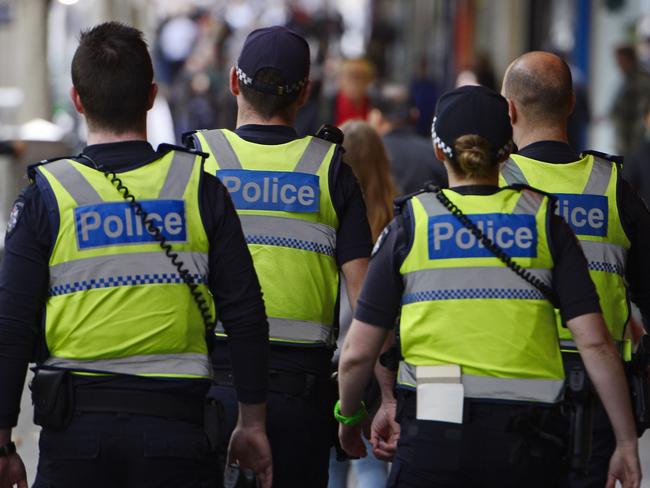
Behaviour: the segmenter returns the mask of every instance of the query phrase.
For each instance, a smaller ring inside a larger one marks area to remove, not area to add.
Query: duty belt
[[[97,413],[117,413],[152,416],[172,419],[190,422],[199,425],[203,425],[204,419],[204,398],[190,399],[178,395],[154,392],[123,390],[77,388],[74,396],[75,412],[84,413],[88,412]]]
[[[315,394],[318,390],[319,379],[316,375],[304,373],[296,373],[284,371],[270,370],[268,380],[268,390],[272,392],[281,393],[305,397],[309,397]],[[223,369],[214,369],[214,380],[218,385],[231,386],[235,383],[231,370]]]

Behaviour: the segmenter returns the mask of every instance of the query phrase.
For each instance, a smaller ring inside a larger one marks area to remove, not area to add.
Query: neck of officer
[[[294,110],[289,110],[284,114],[278,114],[274,115],[269,118],[264,118],[258,113],[246,104],[238,101],[238,109],[236,125],[238,129],[241,126],[250,124],[261,125],[279,125],[292,127],[294,126],[297,113],[297,108]]]
[[[461,186],[498,186],[499,177],[498,168],[491,174],[481,178],[473,177],[469,177],[453,170],[450,164],[446,164],[447,168],[449,187],[450,188]]]
[[[88,124],[87,145],[114,143],[130,141],[147,141],[147,132],[146,123],[140,127],[118,132],[113,130],[101,127],[93,127],[92,124]]]
[[[569,143],[567,128],[566,122],[554,125],[526,124],[513,126],[513,140],[519,149],[526,147],[534,143],[542,141],[553,141]]]

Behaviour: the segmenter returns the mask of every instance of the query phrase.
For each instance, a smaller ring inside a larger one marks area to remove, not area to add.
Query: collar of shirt
[[[147,141],[135,140],[131,141],[97,144],[84,147],[83,153],[98,163],[110,168],[113,171],[119,172],[131,170],[149,163],[161,157],[165,152],[156,152]],[[79,162],[87,163],[82,157]]]
[[[235,130],[236,135],[249,142],[260,144],[273,145],[277,145],[290,142],[299,138],[294,128],[289,126],[282,125],[245,124],[239,127]]]
[[[464,195],[490,195],[498,192],[501,189],[495,185],[459,185],[461,186],[450,187],[449,189],[457,193]]]
[[[580,156],[571,146],[564,142],[558,141],[538,141],[522,148],[517,153],[518,155],[539,161],[555,164],[564,164],[574,162],[580,160]]]

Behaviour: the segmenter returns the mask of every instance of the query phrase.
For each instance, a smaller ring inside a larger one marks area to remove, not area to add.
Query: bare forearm
[[[353,415],[359,408],[364,390],[370,379],[380,351],[386,340],[387,330],[355,320],[351,325],[343,347],[339,364],[339,391],[341,402],[341,414],[346,415]]]
[[[636,442],[637,438],[635,425],[633,420],[628,388],[621,361],[612,342],[598,347],[588,348],[581,352],[585,366],[607,412],[618,443]]]
[[[346,281],[347,292],[350,305],[353,311],[356,309],[357,300],[360,294],[368,267],[368,258],[358,258],[343,264],[342,269],[343,274]]]
[[[567,324],[579,349],[583,362],[607,412],[618,442],[623,443],[636,443],[636,431],[633,419],[627,383],[623,370],[622,363],[615,348],[613,340],[606,328],[601,314],[591,313],[569,320]]]
[[[396,378],[396,373],[381,365],[379,358],[375,364],[374,373],[380,388],[381,394],[382,402],[395,402],[394,389]],[[388,350],[393,344],[395,340],[395,336],[394,331],[391,331],[385,341],[381,351],[382,354]]]
[[[266,403],[254,404],[249,404],[239,403],[239,414],[238,423],[241,427],[248,428],[265,428],[266,420]]]

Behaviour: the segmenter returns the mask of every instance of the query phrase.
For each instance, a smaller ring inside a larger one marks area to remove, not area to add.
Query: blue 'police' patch
[[[244,170],[219,170],[216,174],[228,190],[237,209],[267,210],[308,213],[315,213],[319,211],[320,205],[320,189],[318,176],[306,173]]]
[[[554,194],[558,199],[555,209],[555,213],[563,217],[574,231],[576,235],[582,235],[606,237],[608,228],[608,197],[601,195],[565,194]]]
[[[88,205],[76,208],[74,212],[78,245],[80,249],[123,244],[149,243],[155,240],[151,234],[146,230],[141,217],[137,215],[131,206],[125,202],[112,202],[107,203]],[[187,238],[185,208],[183,200],[155,200],[140,202],[144,210],[148,212],[148,216],[161,231],[163,236],[170,242],[184,242]]]
[[[467,215],[487,237],[511,257],[535,257],[537,253],[537,242],[538,238],[535,218],[531,215],[520,215],[493,213],[487,214]],[[493,257],[492,253],[481,244],[471,232],[452,215],[429,217],[428,234],[429,259],[485,257]]]
[[[24,202],[20,201],[16,201],[10,213],[7,224],[6,235],[10,235],[15,228],[22,214],[24,207]]]

